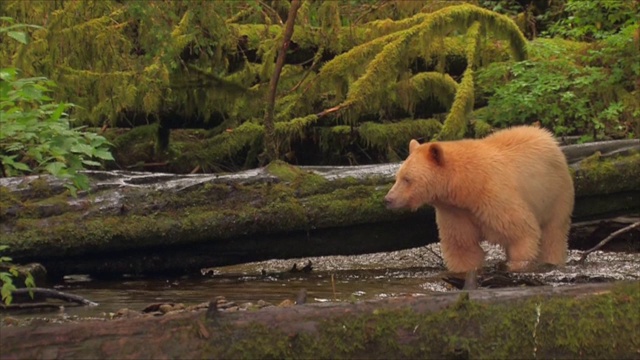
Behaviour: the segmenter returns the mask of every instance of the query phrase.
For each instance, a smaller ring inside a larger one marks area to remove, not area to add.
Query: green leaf
[[[78,174],[73,178],[73,182],[75,186],[79,189],[84,190],[88,190],[90,187],[90,183],[89,179],[86,175],[82,174]]]
[[[1,297],[5,304],[7,305],[11,304],[12,300],[12,292],[17,289],[16,288],[13,284],[10,276],[6,276],[8,277],[2,277],[3,284],[1,289],[0,290]]]
[[[29,272],[26,277],[25,280],[25,284],[28,288],[32,288],[36,286],[35,281],[31,273]],[[31,291],[30,292],[29,291],[30,295],[33,299],[33,295]]]
[[[23,163],[18,162],[14,162],[12,165],[14,169],[27,172],[31,171],[31,168],[27,165]]]
[[[114,160],[114,159],[111,153],[107,150],[102,149],[98,149],[94,151],[93,156],[105,160]]]
[[[91,160],[82,160],[82,163],[89,166],[98,166],[98,167],[102,165],[101,163]]]
[[[76,144],[72,146],[71,145],[70,151],[74,152],[75,153],[79,153],[84,154],[88,156],[92,156],[93,155],[95,150],[92,146],[85,144]]]
[[[49,163],[45,168],[46,171],[55,176],[60,176],[64,172],[67,167],[64,163],[60,162],[52,162],[54,163]]]
[[[68,189],[72,197],[76,198],[77,196],[77,188],[74,186],[70,184],[65,184],[64,186]]]
[[[0,71],[0,79],[6,81],[12,81],[14,77],[15,77],[17,73],[17,69],[15,68],[2,68]]]
[[[50,119],[52,121],[57,121],[63,113],[67,105],[63,103],[59,104],[55,111],[51,114]]]
[[[21,43],[26,45],[28,42],[27,34],[25,32],[17,31],[10,31],[6,34],[10,37],[16,40]]]

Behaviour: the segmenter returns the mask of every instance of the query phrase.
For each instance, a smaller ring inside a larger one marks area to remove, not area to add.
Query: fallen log
[[[111,171],[90,171],[91,191],[75,199],[69,197],[62,182],[50,177],[0,178],[0,244],[10,245],[5,254],[22,263],[41,262],[53,277],[71,273],[109,275],[163,273],[192,273],[202,268],[269,259],[342,254],[346,255],[395,250],[420,246],[438,240],[433,211],[427,207],[416,213],[388,211],[381,200],[390,187],[399,164],[387,164],[347,167],[295,167],[277,161],[266,167],[233,174],[180,175],[157,173]],[[640,210],[640,139],[586,146],[574,145],[563,148],[571,164],[577,195],[574,221]]]
[[[4,327],[0,333],[2,345],[1,359],[68,359],[173,358],[180,359],[213,358],[356,358],[378,359],[399,358],[593,358],[626,359],[637,358],[640,347],[640,282],[588,284],[560,287],[530,287],[431,294],[427,296],[395,298],[354,303],[335,303],[302,305],[285,308],[272,307],[254,311],[228,313],[214,310],[104,322],[84,322],[61,325],[44,324],[21,327]]]
[[[0,304],[0,309],[10,310],[23,309],[33,309],[49,307],[53,306],[58,308],[62,304],[56,304],[46,303],[46,299],[52,299],[64,301],[69,305],[71,304],[89,306],[98,306],[99,304],[84,298],[80,296],[54,289],[34,287],[35,288],[19,288],[12,291],[12,294],[14,302],[10,304]],[[39,301],[41,302],[28,302],[30,299]]]

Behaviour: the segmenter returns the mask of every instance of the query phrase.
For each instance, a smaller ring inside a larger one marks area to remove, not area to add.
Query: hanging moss
[[[358,127],[358,132],[366,146],[384,149],[388,148],[395,149],[405,149],[411,139],[423,138],[430,139],[441,130],[441,123],[434,119],[408,119],[393,123],[382,123],[366,122]]]
[[[482,138],[490,134],[493,129],[491,125],[484,121],[476,119],[472,123],[474,131],[474,134],[476,138]]]
[[[447,109],[451,107],[459,84],[447,74],[435,72],[424,72],[415,75],[405,81],[398,83],[397,92],[403,109],[411,113],[415,112],[415,107],[418,102],[431,98],[435,99]]]
[[[75,115],[84,124],[119,126],[126,122],[125,113],[156,120],[164,110],[186,120],[218,120],[206,150],[211,159],[241,158],[248,147],[254,149],[262,140],[264,103],[267,81],[273,72],[275,55],[282,32],[281,16],[288,6],[286,1],[250,6],[234,2],[204,1],[195,6],[188,2],[39,2],[27,0],[8,0],[2,9],[19,21],[45,25],[45,29],[34,31],[29,46],[11,45],[0,50],[3,67],[9,61],[23,69],[26,76],[45,75],[61,84],[54,95],[58,100],[76,102]],[[502,15],[468,4],[394,1],[357,19],[349,18],[350,7],[338,2],[304,2],[287,57],[302,53],[307,62],[290,63],[283,68],[275,109],[278,146],[286,147],[315,133],[318,127],[330,127],[329,134],[351,137],[349,141],[377,149],[382,143],[378,131],[366,123],[378,118],[377,122],[394,123],[394,118],[414,116],[416,105],[433,99],[450,111],[442,129],[441,138],[459,138],[465,133],[473,98],[474,67],[479,63],[477,52],[491,53],[484,61],[505,58],[499,44],[480,43],[489,33],[492,39],[507,40],[513,58],[517,60],[527,57],[526,41],[512,20]],[[468,62],[460,85],[444,73],[451,56]],[[413,129],[401,124],[394,128],[403,144]],[[440,72],[414,73],[416,61]],[[326,136],[320,135],[318,146],[325,149],[330,147]],[[335,107],[326,120],[315,116]],[[388,155],[396,152],[395,145],[387,141]],[[383,16],[387,20],[373,21],[375,16]],[[345,124],[352,128],[333,128]]]

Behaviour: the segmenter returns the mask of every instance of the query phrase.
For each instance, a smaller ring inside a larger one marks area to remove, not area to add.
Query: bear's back
[[[494,149],[500,160],[498,173],[505,177],[496,181],[505,187],[509,186],[501,180],[506,180],[516,192],[527,202],[542,224],[550,220],[546,217],[549,213],[546,204],[556,198],[573,197],[573,186],[566,159],[556,140],[548,130],[529,126],[520,126],[497,132],[484,140],[486,145]]]
[[[545,129],[531,126],[519,126],[499,131],[485,138],[484,141],[494,147],[507,150],[510,149],[524,148],[528,151],[532,151],[558,148],[557,143],[551,132]]]

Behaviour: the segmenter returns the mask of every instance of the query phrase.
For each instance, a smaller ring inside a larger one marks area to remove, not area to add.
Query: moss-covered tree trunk
[[[640,282],[616,284],[588,284],[560,287],[519,288],[435,294],[430,296],[396,298],[365,302],[304,305],[287,308],[274,307],[240,313],[203,312],[167,315],[161,318],[150,318],[104,322],[89,322],[63,325],[47,324],[1,329],[2,359],[81,359],[164,358],[187,359],[205,358],[228,359],[251,358],[364,358],[368,359],[463,358],[511,358],[524,359],[557,358],[590,358],[613,359],[637,358],[640,347]]]

